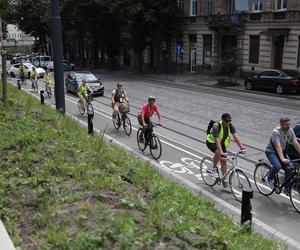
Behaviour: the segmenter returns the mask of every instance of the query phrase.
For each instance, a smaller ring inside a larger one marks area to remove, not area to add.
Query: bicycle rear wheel
[[[145,132],[141,138],[141,135],[142,131],[140,127],[137,132],[137,142],[138,146],[141,151],[144,151],[147,145],[146,143],[145,136]]]
[[[121,122],[119,114],[114,117],[116,118],[113,118],[113,124],[116,129],[119,129],[121,125]]]
[[[92,104],[92,103],[89,102],[87,106],[87,113],[92,115],[94,118],[94,108]]]
[[[300,181],[296,179],[295,178],[291,185],[290,194],[290,200],[295,209],[300,213]]]
[[[271,168],[267,164],[263,163],[259,163],[258,165],[257,163],[254,173],[254,179],[255,185],[259,192],[264,195],[268,196],[272,194],[274,191],[274,187],[272,190],[267,184],[267,179],[269,172]],[[275,177],[275,184],[276,183],[277,177]]]
[[[238,200],[240,203],[242,200],[242,192],[244,188],[251,188],[251,185],[249,180],[242,170],[238,169],[234,170],[236,171],[232,171],[229,177],[229,183],[231,191],[236,200]]]
[[[209,157],[204,157],[201,162],[200,165],[200,173],[203,180],[207,185],[211,187],[215,185],[217,182],[217,178],[212,175],[213,163],[213,159],[212,159]]]
[[[162,148],[161,143],[159,139],[156,135],[152,134],[154,135],[151,135],[149,143],[150,147],[150,152],[152,156],[155,160],[158,160],[161,156],[162,152]]]
[[[123,127],[125,131],[126,135],[130,136],[132,131],[132,127],[131,122],[128,116],[126,115],[125,114],[123,121]]]
[[[48,87],[47,90],[47,94],[49,99],[51,99],[52,93],[51,87]]]

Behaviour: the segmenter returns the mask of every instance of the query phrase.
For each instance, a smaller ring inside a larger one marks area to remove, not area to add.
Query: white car
[[[32,64],[36,66],[37,67],[41,67],[45,69],[46,69],[48,65],[51,61],[51,57],[49,56],[36,56],[32,58]]]
[[[9,75],[13,78],[18,77],[20,77],[20,73],[19,69],[20,63],[15,63],[17,64],[13,64],[9,71]],[[30,63],[23,63],[26,69],[25,72],[25,77],[29,77],[31,71],[34,66]],[[45,73],[45,70],[42,68],[40,68],[36,67],[37,76],[39,77],[43,77]]]

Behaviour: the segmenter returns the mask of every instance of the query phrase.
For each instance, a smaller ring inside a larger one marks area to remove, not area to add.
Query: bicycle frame
[[[219,177],[221,181],[223,181],[225,180],[227,176],[231,174],[231,172],[235,172],[238,169],[242,170],[242,169],[238,167],[237,162],[237,160],[239,153],[235,153],[230,151],[226,152],[228,153],[228,157],[230,157],[231,158],[226,158],[227,162],[231,164],[231,166],[229,170],[227,170],[227,171],[223,176],[222,171],[219,170],[219,168],[218,168],[219,176],[221,177]]]
[[[298,170],[300,167],[300,165],[295,167],[295,165],[294,167],[295,162],[299,162],[300,160],[300,159],[295,159],[297,160],[292,160],[290,161],[292,164],[293,171],[290,177],[281,184],[279,184],[279,179],[277,178],[276,178],[278,182],[278,183],[274,183],[275,189],[274,191],[278,194],[279,194],[283,191],[282,190],[285,186],[285,185],[295,178],[298,174]]]

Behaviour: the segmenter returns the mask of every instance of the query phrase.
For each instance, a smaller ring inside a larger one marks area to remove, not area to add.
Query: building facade
[[[34,37],[32,37],[26,34],[18,28],[18,26],[12,24],[8,24],[7,27],[7,29],[6,40],[3,41],[3,45],[7,47],[22,46],[32,46],[34,43]]]
[[[300,0],[184,0],[184,2],[178,1],[183,9],[185,18],[185,23],[182,36],[180,36],[173,42],[171,50],[172,61],[177,64],[182,61],[185,69],[194,72],[208,70],[214,73],[218,73],[222,64],[222,60],[226,54],[230,53],[232,49],[235,49],[238,59],[238,72],[244,75],[255,73],[270,68],[300,69]],[[176,49],[180,46],[182,46],[181,53]]]

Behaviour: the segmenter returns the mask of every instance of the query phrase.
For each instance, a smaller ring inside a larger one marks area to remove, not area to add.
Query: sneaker
[[[219,173],[218,172],[217,167],[213,167],[213,169],[212,170],[208,170],[207,172],[214,177],[217,178],[219,177]]]
[[[274,188],[274,183],[273,185],[274,181],[275,180],[268,180],[267,178],[266,183],[266,184],[272,191]]]
[[[222,181],[223,188],[227,188],[229,184],[228,183],[227,181]]]

